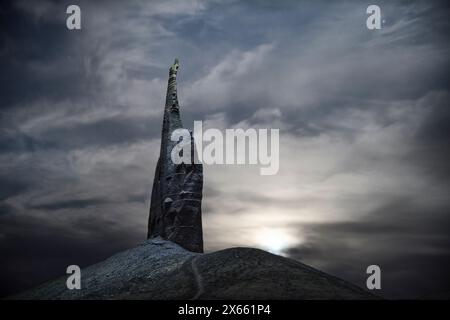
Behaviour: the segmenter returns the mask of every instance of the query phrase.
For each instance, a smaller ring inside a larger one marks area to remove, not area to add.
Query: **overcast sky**
[[[449,8],[445,1],[377,1],[384,21],[381,31],[366,29],[366,8],[372,1],[180,1],[18,1],[0,6],[0,295],[15,292],[62,274],[69,263],[86,266],[145,241],[152,180],[158,155],[168,69],[176,56],[181,62],[178,78],[179,97],[184,125],[192,128],[194,120],[202,120],[207,128],[280,128],[280,171],[274,176],[259,176],[259,166],[205,166],[203,213],[205,250],[212,251],[233,246],[257,247],[288,256],[364,287],[367,266],[374,264],[381,266],[383,296],[409,298],[450,290],[450,149],[450,36]],[[66,27],[66,9],[69,4],[79,4],[82,16],[82,31],[69,31]]]

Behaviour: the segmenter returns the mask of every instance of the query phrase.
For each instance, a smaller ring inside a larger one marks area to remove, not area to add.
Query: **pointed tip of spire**
[[[180,64],[179,63],[178,57],[177,59],[176,57],[174,63],[170,68],[170,73],[176,74],[178,70]]]
[[[179,68],[180,62],[179,64],[179,59],[177,58],[175,58],[174,62],[171,68],[176,70],[177,69]]]

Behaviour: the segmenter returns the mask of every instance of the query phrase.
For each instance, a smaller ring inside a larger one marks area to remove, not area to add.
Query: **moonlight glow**
[[[256,238],[257,246],[258,246],[272,253],[277,254],[283,254],[283,250],[284,250],[294,245],[298,244],[298,239],[292,235],[289,230],[281,228],[264,228],[257,231]]]

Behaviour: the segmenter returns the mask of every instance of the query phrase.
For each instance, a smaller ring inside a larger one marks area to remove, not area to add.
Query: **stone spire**
[[[201,209],[203,178],[202,164],[194,164],[193,160],[195,155],[194,142],[191,134],[191,149],[192,159],[191,164],[174,164],[171,159],[171,151],[177,143],[170,140],[173,130],[182,128],[177,92],[177,74],[180,62],[176,58],[174,63],[169,70],[169,76],[161,139],[161,148],[153,183],[148,228],[148,238],[160,237],[172,241],[193,252],[203,252]]]

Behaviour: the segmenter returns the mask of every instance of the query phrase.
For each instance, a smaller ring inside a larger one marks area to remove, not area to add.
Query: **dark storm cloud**
[[[9,3],[3,2],[0,10],[2,27],[0,33],[2,73],[0,75],[0,82],[2,89],[2,110],[22,106],[44,95],[50,99],[62,99],[68,96],[86,95],[93,87],[96,81],[90,81],[84,67],[83,60],[86,56],[86,52],[80,50],[79,45],[83,40],[83,35],[74,33],[70,34],[64,29],[65,23],[64,16],[60,13],[65,11],[66,6],[64,2],[43,2],[42,7],[48,7],[48,11],[42,11],[41,16],[37,17],[31,13],[36,3],[19,1]],[[90,86],[85,86],[86,82],[90,82]]]
[[[106,200],[93,198],[91,199],[81,199],[71,200],[60,202],[53,202],[48,204],[44,204],[36,205],[30,208],[31,209],[52,210],[69,209],[73,208],[80,209],[85,208],[90,206],[94,206],[107,202]]]
[[[415,144],[415,151],[412,158],[422,170],[440,180],[444,180],[448,183],[450,175],[450,111],[449,107],[450,101],[449,93],[436,96],[432,102],[428,104],[429,109],[424,119],[423,123],[414,136]]]
[[[379,265],[382,271],[382,296],[394,298],[417,298],[424,295],[430,295],[448,291],[448,283],[450,279],[447,268],[450,258],[450,253],[447,249],[450,245],[450,236],[447,231],[450,225],[449,206],[438,208],[422,208],[410,199],[397,199],[357,221],[315,224],[306,224],[301,227],[301,233],[306,239],[300,246],[288,249],[286,253],[293,258],[315,265],[322,269],[351,281],[363,287],[368,276],[365,272],[367,267],[372,264]]]
[[[43,204],[38,204],[32,205],[27,209],[34,209],[48,211],[58,210],[65,209],[83,209],[83,208],[99,206],[105,204],[112,203],[112,199],[90,198],[88,199],[77,199],[69,200],[58,202],[54,202]],[[137,194],[132,194],[127,197],[126,202],[132,202],[145,203],[148,199],[148,193],[139,193]]]
[[[49,148],[56,147],[56,146],[51,144],[51,143],[39,141],[36,139],[26,134],[20,132],[13,129],[13,130],[9,132],[4,132],[7,130],[2,130],[2,135],[0,138],[0,145],[1,147],[0,152],[4,153],[8,153],[10,152],[14,153],[18,153],[30,151],[41,150]]]
[[[84,267],[102,260],[119,251],[130,247],[140,239],[133,232],[120,234],[109,230],[113,230],[105,221],[92,219],[83,222],[83,220],[69,228],[42,220],[37,218],[16,216],[4,217],[0,215],[2,227],[2,239],[0,243],[0,249],[2,256],[0,279],[0,294],[3,295],[27,289],[31,286],[41,283],[49,279],[66,275],[66,266],[74,264]],[[98,233],[98,225],[103,225],[103,233]],[[77,235],[78,230],[85,230],[84,236]]]
[[[2,183],[0,186],[0,200],[4,200],[10,197],[21,193],[25,191],[28,187],[28,183],[25,181],[21,181],[16,177],[10,177],[2,176],[1,179]]]
[[[134,118],[128,119],[123,117],[118,119],[105,119],[92,123],[80,125],[70,128],[57,128],[48,130],[39,138],[47,144],[55,145],[61,149],[68,149],[92,146],[104,146],[125,143],[133,143],[148,139],[160,133],[161,129],[158,122],[154,119],[144,118]]]
[[[10,293],[61,274],[68,264],[88,265],[144,239],[150,189],[158,152],[168,64],[180,57],[179,92],[185,127],[192,127],[193,120],[204,120],[209,127],[258,127],[281,129],[280,175],[262,178],[251,168],[205,167],[204,222],[206,247],[217,249],[233,245],[262,246],[250,233],[275,226],[293,232],[305,241],[289,250],[289,255],[364,286],[366,265],[380,263],[387,295],[406,297],[444,290],[445,269],[449,266],[447,226],[448,222],[449,130],[449,5],[440,1],[379,1],[385,22],[381,31],[370,31],[365,28],[366,2],[288,1],[165,1],[78,1],[82,11],[82,31],[67,31],[65,24],[67,1],[19,1],[0,5],[1,124],[0,145],[0,215],[1,293]],[[436,273],[435,280],[423,275]]]

